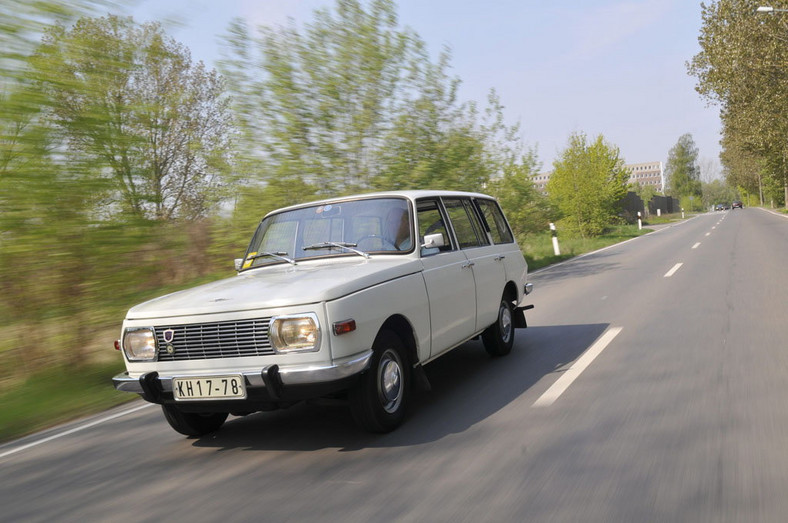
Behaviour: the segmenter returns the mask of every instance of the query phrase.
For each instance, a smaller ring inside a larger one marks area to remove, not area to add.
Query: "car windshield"
[[[370,253],[407,253],[413,250],[413,230],[410,208],[407,199],[387,197],[328,203],[276,213],[265,218],[257,229],[241,268],[245,269],[289,261],[297,262],[307,258],[331,256],[366,256]]]

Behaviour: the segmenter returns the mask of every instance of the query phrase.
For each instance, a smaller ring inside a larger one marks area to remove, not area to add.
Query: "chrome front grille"
[[[163,326],[155,327],[155,333],[159,350],[158,361],[175,361],[271,355],[275,352],[271,346],[268,333],[270,318],[257,318],[247,320],[210,323]],[[165,341],[165,333],[168,329],[172,331],[171,342]]]

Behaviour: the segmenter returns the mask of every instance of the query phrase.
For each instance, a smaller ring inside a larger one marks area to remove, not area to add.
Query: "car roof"
[[[338,203],[362,199],[367,199],[385,197],[391,197],[406,198],[410,200],[415,200],[419,198],[437,197],[444,196],[485,198],[486,199],[496,199],[489,195],[473,192],[441,190],[403,190],[401,191],[390,191],[363,193],[320,200],[311,201],[282,208],[269,212],[266,216],[284,211],[319,205]]]

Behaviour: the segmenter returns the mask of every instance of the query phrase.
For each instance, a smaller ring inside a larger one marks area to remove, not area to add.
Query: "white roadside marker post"
[[[560,250],[558,241],[556,228],[554,223],[550,223],[549,226],[551,231],[552,241],[553,246],[555,255],[558,256],[560,255]]]
[[[637,218],[638,226],[638,230],[642,230],[642,216],[640,211],[639,210],[637,214],[638,220]]]

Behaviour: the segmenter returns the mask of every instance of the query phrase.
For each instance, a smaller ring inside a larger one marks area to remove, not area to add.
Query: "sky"
[[[718,107],[709,106],[694,89],[696,81],[686,73],[686,63],[700,50],[697,39],[701,25],[701,1],[672,0],[398,0],[399,23],[417,32],[435,58],[444,47],[451,49],[451,72],[461,80],[460,99],[484,104],[491,88],[499,94],[508,124],[519,123],[524,144],[536,149],[543,170],[548,172],[573,133],[583,132],[592,139],[600,134],[618,148],[626,163],[666,162],[669,151],[684,133],[690,133],[699,149],[699,158],[705,179],[720,177],[719,156],[720,123]],[[128,11],[138,22],[161,21],[171,36],[189,48],[193,58],[213,67],[221,57],[221,39],[231,19],[238,16],[251,25],[286,25],[291,17],[298,25],[309,22],[316,8],[334,6],[334,0],[140,0]]]

